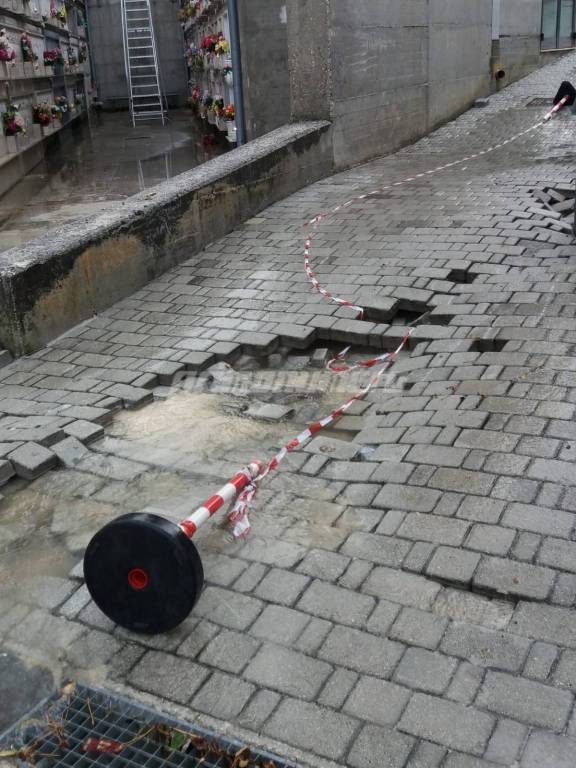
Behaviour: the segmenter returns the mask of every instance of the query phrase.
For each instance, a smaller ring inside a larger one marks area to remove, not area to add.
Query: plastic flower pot
[[[216,125],[218,129],[219,130],[226,133],[228,130],[228,124],[224,117],[218,116],[216,121]]]
[[[236,143],[237,139],[237,130],[235,121],[227,121],[227,137],[228,141],[232,143]]]

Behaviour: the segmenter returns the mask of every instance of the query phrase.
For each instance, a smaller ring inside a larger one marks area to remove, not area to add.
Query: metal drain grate
[[[539,97],[533,98],[528,101],[525,106],[528,108],[535,107],[546,107],[551,106],[553,101],[553,97]]]
[[[16,757],[20,766],[33,765],[37,768],[91,768],[95,766],[112,766],[116,768],[255,768],[299,768],[295,764],[220,737],[203,729],[165,716],[116,696],[97,689],[71,685],[67,694],[60,693],[42,703],[0,738],[0,756]]]

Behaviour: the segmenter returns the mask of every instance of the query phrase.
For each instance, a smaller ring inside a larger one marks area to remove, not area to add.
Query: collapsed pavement
[[[0,510],[3,543],[0,630],[6,651],[31,664],[121,690],[223,731],[243,736],[308,765],[479,768],[506,766],[567,768],[573,763],[576,625],[574,379],[574,242],[537,192],[570,185],[574,119],[566,112],[521,143],[352,207],[319,227],[311,257],[322,284],[357,301],[388,299],[389,317],[357,321],[311,292],[301,267],[301,223],[313,211],[459,156],[529,126],[540,114],[527,104],[534,95],[548,96],[576,67],[572,55],[511,87],[410,148],[316,184],[281,202],[125,301],[74,329],[35,355],[0,370],[4,436],[2,450],[20,479],[7,482]],[[120,513],[149,507],[179,520],[247,460],[270,453],[298,424],[341,392],[288,403],[295,415],[279,424],[229,411],[211,392],[166,391],[181,374],[248,355],[269,358],[283,345],[293,350],[351,343],[374,349],[391,349],[415,313],[430,310],[430,322],[416,331],[394,375],[336,425],[337,433],[298,452],[262,487],[248,542],[232,542],[218,520],[198,537],[209,584],[191,617],[168,636],[140,637],[113,626],[92,604],[83,583],[79,557],[92,532]],[[36,445],[47,464],[9,458]],[[67,468],[26,480],[60,462]]]

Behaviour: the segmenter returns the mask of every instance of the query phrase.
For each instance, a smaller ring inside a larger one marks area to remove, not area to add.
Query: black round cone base
[[[141,513],[122,516],[103,527],[90,541],[84,557],[84,572],[87,588],[99,608],[115,623],[134,632],[149,634],[156,634],[168,631],[180,624],[190,613],[201,593],[204,578],[202,564],[195,546],[177,525],[159,516]]]

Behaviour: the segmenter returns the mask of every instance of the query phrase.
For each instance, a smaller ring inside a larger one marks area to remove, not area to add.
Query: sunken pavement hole
[[[45,700],[0,737],[0,752],[5,758],[9,752],[16,765],[43,768],[89,768],[95,765],[122,768],[240,768],[299,768],[293,763],[288,763],[282,758],[259,751],[238,742],[222,738],[216,734],[186,722],[179,721],[107,692],[70,683],[60,692]]]
[[[576,188],[573,186],[562,186],[560,187],[547,187],[537,190],[532,190],[532,195],[539,203],[543,203],[545,207],[559,214],[563,218],[573,217],[575,206]]]

